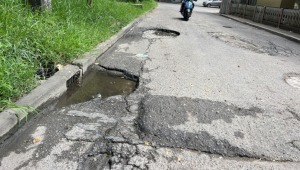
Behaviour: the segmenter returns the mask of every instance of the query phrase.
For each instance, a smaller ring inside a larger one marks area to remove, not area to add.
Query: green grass
[[[150,10],[157,5],[153,0],[145,0],[141,1],[144,7],[143,9],[132,6],[131,1],[123,0],[124,1],[108,0],[94,0],[92,6],[87,6],[85,0],[52,0],[52,9],[47,11],[41,11],[33,12],[29,7],[22,4],[22,0],[5,0],[0,2],[0,97],[0,101],[14,101],[34,88],[37,84],[38,79],[36,75],[37,68],[41,65],[45,66],[49,63],[58,63],[65,64],[79,57],[85,52],[91,49],[97,44],[106,40],[116,33],[134,19],[145,12]],[[7,102],[0,102],[0,111],[5,108]]]

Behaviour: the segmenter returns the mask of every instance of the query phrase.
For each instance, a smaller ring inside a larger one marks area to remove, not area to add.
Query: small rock
[[[120,101],[124,98],[120,95],[115,95],[117,96],[112,96],[107,98],[106,100],[108,101],[112,101],[117,100],[115,101]]]
[[[135,145],[139,144],[143,144],[145,143],[141,140],[137,139],[130,139],[130,143]]]
[[[120,170],[124,169],[123,164],[114,164],[112,165],[110,170]]]
[[[122,157],[127,158],[133,156],[136,152],[136,148],[135,146],[124,143],[122,144],[117,144],[113,145],[112,149],[112,153],[113,151],[114,155],[119,154],[121,154]]]
[[[147,146],[151,145],[149,141],[144,141],[144,144]]]
[[[131,165],[125,165],[124,168],[124,170],[132,170],[134,167]]]
[[[61,64],[57,64],[56,67],[58,70],[62,70],[64,66]]]
[[[122,160],[123,159],[118,157],[118,156],[114,156],[110,158],[111,163],[113,164],[117,164],[121,162]]]
[[[138,105],[131,105],[129,109],[130,111],[130,112],[134,113],[138,111]]]
[[[100,93],[96,95],[96,98],[102,98],[102,95]]]
[[[42,141],[42,137],[38,136],[40,137],[36,137],[33,139],[33,143],[37,143],[41,141]]]
[[[129,161],[128,164],[131,165],[138,167],[142,169],[146,169],[146,164],[150,162],[148,160],[147,158],[136,155],[137,156],[132,157]]]
[[[137,153],[140,155],[145,156],[149,154],[152,150],[154,150],[151,146],[139,145],[137,145]]]

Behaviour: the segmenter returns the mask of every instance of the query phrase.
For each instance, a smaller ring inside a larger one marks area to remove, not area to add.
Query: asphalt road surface
[[[54,104],[45,109],[0,147],[1,169],[155,169],[299,169],[300,165],[300,82],[300,51],[299,44],[273,34],[233,21],[218,14],[219,9],[196,6],[189,21],[185,22],[179,12],[180,4],[159,3],[158,7],[149,14],[111,48],[98,59],[96,68],[122,71],[125,75],[139,77],[139,86],[135,92],[128,96],[115,96],[104,99],[98,98],[82,103],[62,108],[56,108]]]

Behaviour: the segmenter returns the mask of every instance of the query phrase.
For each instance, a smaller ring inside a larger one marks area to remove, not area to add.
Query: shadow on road
[[[179,17],[181,18],[177,17],[172,19],[176,20],[185,21],[183,17]]]

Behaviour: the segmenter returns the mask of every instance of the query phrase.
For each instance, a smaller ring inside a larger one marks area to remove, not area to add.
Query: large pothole
[[[62,107],[83,102],[88,101],[94,98],[106,98],[112,96],[121,95],[126,96],[133,92],[136,88],[138,84],[136,80],[134,80],[120,72],[116,71],[103,71],[105,70],[99,66],[95,65],[87,72],[79,83],[73,82],[69,87],[66,93],[60,98],[58,106]],[[116,74],[116,72],[119,73],[120,74]]]
[[[167,38],[176,37],[180,35],[180,33],[176,31],[172,30],[164,29],[157,28],[155,29],[151,29],[144,31],[143,36],[145,38],[153,39],[156,38]]]

